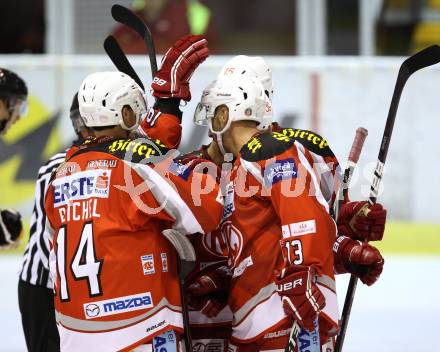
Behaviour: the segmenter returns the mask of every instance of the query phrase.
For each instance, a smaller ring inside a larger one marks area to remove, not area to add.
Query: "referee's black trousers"
[[[59,336],[55,319],[54,302],[53,291],[45,287],[33,285],[19,279],[18,290],[18,296],[23,328],[28,351],[33,352],[56,352],[60,351],[59,342]]]

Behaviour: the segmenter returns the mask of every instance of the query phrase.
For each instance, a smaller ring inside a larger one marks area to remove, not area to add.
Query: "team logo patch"
[[[210,253],[216,256],[228,256],[228,249],[225,237],[223,235],[220,229],[217,229],[213,231],[202,235],[202,243],[204,248]]]
[[[142,267],[144,275],[150,275],[155,273],[154,257],[153,254],[149,254],[151,255],[147,255],[141,256],[141,259]]]
[[[234,226],[231,221],[225,221],[221,226],[221,231],[226,243],[228,247],[228,265],[230,268],[234,268],[237,266],[237,262],[241,254],[243,246],[243,237],[239,229]]]
[[[264,171],[264,183],[267,188],[274,184],[282,180],[288,179],[292,179],[297,177],[297,167],[293,158],[290,158],[282,160],[278,160],[265,168]]]
[[[118,314],[138,310],[145,309],[153,307],[152,297],[150,292],[146,292],[144,293],[121,297],[105,300],[87,303],[83,305],[85,317],[88,319]]]
[[[73,201],[88,199],[93,197],[100,198],[109,198],[110,182],[111,170],[105,169],[97,169],[95,170],[89,170],[80,172],[54,180],[53,182],[54,192],[54,207],[59,207]]]

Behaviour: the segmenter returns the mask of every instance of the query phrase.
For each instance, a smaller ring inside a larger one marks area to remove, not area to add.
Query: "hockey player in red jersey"
[[[218,262],[221,258],[223,239],[214,232],[208,236],[195,237],[199,240],[192,242],[199,248],[198,253],[202,255],[201,263],[204,268],[198,275],[196,271],[188,281],[194,280],[189,289],[193,296],[192,303],[200,307],[199,311],[205,313],[211,318],[224,309],[224,295],[228,288],[228,284],[225,279],[228,275]],[[380,254],[374,247],[354,241],[349,238],[339,237],[339,240],[344,239],[344,245],[336,247],[335,258],[336,273],[350,272],[357,274],[363,282],[370,284],[377,280],[382,268],[383,263]],[[257,78],[263,84],[265,92],[268,98],[272,98],[273,90],[270,69],[261,57],[251,57],[240,55],[229,61],[223,68],[218,78],[240,74]],[[346,218],[340,222],[342,229],[344,221],[358,228],[363,228],[364,232],[370,227],[379,234],[383,234],[385,214],[380,205],[368,218],[357,216],[359,207],[362,203],[350,201],[348,211],[339,219]],[[324,176],[321,184],[321,189],[327,201],[331,204],[335,177],[339,169],[339,165],[332,153],[324,158],[326,166],[330,165],[331,172],[321,171]],[[223,157],[216,142],[214,141],[208,146],[204,146],[199,150],[181,158],[187,162],[197,159],[212,160],[220,166],[223,161]],[[193,315],[194,331],[199,331],[198,326],[208,327],[199,336],[195,336],[194,339],[202,337],[205,343],[213,336],[217,336],[212,331],[219,332],[218,325],[214,324],[215,329],[209,329],[209,323],[213,323],[213,319],[200,319]],[[300,143],[308,139],[321,137],[308,131],[294,130],[293,135]],[[271,105],[269,100],[266,105],[264,120],[266,125],[271,122]],[[205,265],[209,262],[216,264],[210,267]],[[345,233],[352,237],[356,237],[351,230],[351,234]],[[174,119],[173,123],[178,125],[178,120]],[[277,130],[277,126],[273,124],[272,129]],[[223,297],[221,300],[216,300],[218,296]],[[208,253],[208,258],[202,253]],[[177,139],[180,141],[180,134]],[[156,121],[160,121],[161,117]]]
[[[67,155],[67,162],[59,168],[49,188],[46,199],[47,231],[52,235],[54,247],[52,252],[51,271],[55,276],[55,306],[62,351],[79,351],[92,347],[94,351],[127,351],[142,345],[143,350],[151,351],[163,345],[171,350],[178,351],[178,335],[183,329],[175,253],[172,246],[161,233],[164,229],[173,228],[184,234],[209,232],[218,225],[223,208],[218,187],[208,174],[201,174],[188,167],[176,170],[170,167],[165,154],[169,151],[160,141],[127,139],[129,132],[137,128],[140,117],[146,109],[144,94],[132,79],[120,72],[102,72],[90,75],[84,80],[79,91],[80,111],[87,127],[92,128],[96,137],[73,149]],[[191,184],[211,184],[212,190],[194,196]]]
[[[231,149],[229,151],[235,151],[234,156],[239,156],[238,160],[235,164],[248,172],[243,181],[245,186],[250,188],[250,184],[254,183],[263,187],[267,187],[266,175],[260,170],[265,170],[262,164],[267,163],[268,156],[264,154],[276,153],[269,156],[276,159],[269,166],[273,172],[268,175],[273,178],[271,187],[277,183],[284,184],[283,177],[278,181],[279,173],[288,175],[299,171],[288,168],[297,168],[296,164],[309,166],[315,163],[317,157],[325,158],[333,155],[324,140],[319,136],[310,132],[298,130],[286,129],[282,129],[278,132],[269,133],[265,133],[255,137],[246,142],[246,136],[243,137],[243,132],[249,131],[247,138],[258,132],[255,122],[252,125],[236,124],[227,118],[223,121],[225,125],[220,125],[219,132],[212,124],[216,119],[212,119],[217,112],[216,108],[222,109],[222,116],[227,115],[234,104],[239,107],[241,114],[237,119],[246,121],[253,120],[257,122],[259,126],[264,125],[262,115],[256,119],[256,115],[251,116],[251,113],[258,105],[253,106],[252,103],[245,102],[245,108],[239,105],[243,102],[240,91],[236,90],[236,95],[230,92],[231,86],[226,88],[217,82],[203,93],[201,108],[198,112],[199,114],[205,112],[205,119],[210,114],[209,119],[211,126],[211,132],[217,136],[217,142],[221,150],[226,151],[223,141],[226,140]],[[276,279],[280,287],[286,287],[285,283],[292,282],[292,277],[304,279],[311,277],[310,271],[315,270],[320,273],[321,281],[315,285],[320,288],[311,291],[316,297],[316,306],[307,305],[307,301],[301,301],[301,297],[295,297],[295,294],[290,291],[280,292],[281,296],[289,298],[284,300],[285,302],[290,301],[294,308],[296,303],[298,305],[304,304],[303,313],[310,309],[311,317],[307,319],[294,313],[298,313],[296,309],[290,309],[288,305],[285,305],[286,310],[292,316],[296,317],[304,327],[310,329],[314,317],[323,307],[324,311],[320,315],[320,320],[322,320],[321,329],[322,330],[327,330],[327,333],[335,333],[337,325],[337,310],[332,277],[333,275],[333,260],[329,264],[329,252],[331,255],[331,249],[336,236],[336,229],[331,227],[332,222],[328,215],[324,217],[321,213],[321,219],[306,220],[293,222],[289,224],[282,225],[280,230],[286,238],[281,242],[293,252],[286,252],[286,257],[297,255],[296,262],[304,263],[305,254],[309,253],[310,259],[313,264],[306,268],[295,266],[288,267],[287,276],[280,276]],[[282,333],[283,329],[273,332],[269,331],[277,325],[277,329],[282,328],[283,323],[283,319],[277,320],[276,314],[271,316],[273,325],[271,327],[271,319],[267,319],[263,324],[258,318],[259,315],[264,315],[265,308],[270,305],[268,302],[274,299],[273,292],[268,292],[262,302],[254,302],[259,299],[258,294],[249,300],[240,303],[244,288],[249,293],[245,278],[239,278],[235,280],[236,290],[236,301],[232,298],[232,308],[237,307],[240,314],[235,313],[233,338],[239,342],[245,342],[246,347],[241,347],[255,350],[263,346],[274,347],[270,344],[277,344],[276,339],[271,340],[270,337],[283,335]],[[254,234],[250,238],[254,237],[257,226],[247,225],[239,220],[244,217],[248,223],[252,223],[254,218],[261,220],[258,216],[256,210],[258,208],[257,204],[252,215],[248,209],[251,203],[248,199],[247,201],[239,201],[247,206],[241,209],[242,213],[235,211],[232,215],[232,221],[226,226],[224,235],[231,241],[235,241],[232,252],[235,258],[232,267],[234,270],[234,276],[239,277],[245,277],[246,271],[254,271],[259,272],[256,268],[259,266],[253,262],[252,255],[247,257],[243,257],[242,248],[246,248],[245,239],[240,240],[239,234],[247,231]],[[306,167],[306,173],[312,175],[305,178],[306,189],[308,187],[316,193],[314,202],[319,214],[324,208],[324,213],[329,211],[329,204],[330,198],[325,197],[316,178],[312,176],[314,172],[310,172]],[[301,220],[299,215],[293,215],[288,211],[285,215],[282,210],[284,203],[291,201],[301,203],[301,197],[294,199],[280,197],[274,204],[273,195],[272,196],[272,204],[277,214],[281,219],[286,218],[285,221]],[[316,229],[320,227],[327,227],[327,235],[313,236],[305,236],[304,239],[305,244],[295,238],[296,234],[301,235],[305,235],[318,233]],[[328,246],[322,250],[322,258],[327,258],[320,262],[318,248],[310,249],[312,245],[307,246],[307,243],[315,243],[327,242]],[[288,149],[293,148],[294,145],[296,149],[296,154],[294,153],[285,159],[278,160],[277,158],[283,158]],[[253,95],[244,88],[242,82],[238,86],[237,80],[235,88],[239,87],[245,91],[244,100]],[[361,246],[358,242],[351,242],[350,251],[342,253],[346,255],[356,247],[358,250]],[[264,109],[264,100],[261,96],[259,99],[260,108]],[[376,279],[380,273],[381,267],[373,274],[370,275]],[[347,218],[351,218],[357,213],[346,211]],[[268,200],[263,195],[259,194],[256,198],[260,201],[263,199]],[[263,157],[261,160],[254,159],[254,153]],[[308,204],[312,201],[306,197],[302,200]],[[234,113],[233,118],[237,117],[237,108],[233,108]],[[363,247],[361,252],[364,251],[368,252],[371,249]],[[237,208],[237,197],[232,207]],[[380,255],[377,250],[373,250],[377,256],[381,259]],[[285,347],[285,333],[280,340],[283,341]],[[360,256],[352,256],[352,259],[359,260]],[[317,237],[324,237],[325,241],[315,239]],[[325,295],[327,301],[324,307],[323,298]],[[277,148],[280,148],[279,153],[280,157],[276,155]],[[240,214],[234,221],[234,213]],[[274,260],[275,268],[281,263],[276,264],[277,260]],[[270,310],[266,313],[276,312],[276,308],[274,311]],[[264,336],[268,337],[268,341],[264,341]],[[267,289],[270,291],[269,286],[261,288]],[[234,285],[233,283],[232,297],[234,293]],[[247,238],[251,244],[254,241]],[[318,226],[319,223],[328,224]],[[246,269],[252,265],[253,269]],[[256,162],[259,166],[253,167]],[[362,264],[371,264],[369,261]],[[322,331],[322,336],[327,335]],[[241,281],[242,285],[236,284]],[[243,238],[248,236],[242,234]],[[269,143],[267,146],[262,143]],[[248,216],[243,216],[243,214],[248,214]],[[317,259],[317,263],[312,261]],[[265,270],[261,270],[262,275]],[[254,322],[257,317],[258,322]],[[280,186],[274,188],[270,187],[273,190]],[[252,273],[247,275],[251,277]],[[243,147],[240,152],[241,145]],[[250,172],[252,176],[248,176]],[[246,307],[245,311],[242,309]],[[320,292],[323,291],[324,295]]]

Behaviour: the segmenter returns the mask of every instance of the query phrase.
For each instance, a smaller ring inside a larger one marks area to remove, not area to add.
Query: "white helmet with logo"
[[[267,99],[266,103],[265,120],[264,125],[268,127],[271,125],[273,119],[272,102],[273,93],[272,72],[270,68],[262,57],[242,55],[238,55],[229,60],[223,67],[218,76],[218,79],[222,79],[222,77],[237,75],[238,76],[243,76],[255,78],[260,81],[263,86]]]
[[[81,85],[78,94],[79,110],[87,127],[96,127],[120,125],[124,130],[133,130],[137,128],[140,120],[147,110],[147,106],[145,96],[143,91],[133,79],[124,73],[115,71],[109,72],[98,72],[91,74],[85,78]],[[122,110],[125,105],[129,105],[136,115],[136,122],[133,126],[129,127],[124,123],[122,116]]]
[[[260,81],[264,88],[266,94],[271,101],[272,99],[273,93],[272,72],[270,68],[262,57],[256,56],[238,55],[229,60],[223,67],[221,71],[218,76],[219,79],[224,76],[236,74],[254,77]]]
[[[199,125],[208,125],[211,132],[215,135],[221,151],[225,154],[221,135],[227,131],[230,127],[232,122],[242,120],[255,121],[257,124],[257,129],[262,130],[267,128],[264,117],[265,112],[266,100],[264,90],[262,84],[254,78],[246,77],[226,76],[213,82],[203,91],[201,100],[196,109],[194,116],[194,122]],[[221,105],[227,105],[229,112],[229,117],[227,123],[221,131],[214,131],[212,124],[212,120],[215,114],[215,109]]]

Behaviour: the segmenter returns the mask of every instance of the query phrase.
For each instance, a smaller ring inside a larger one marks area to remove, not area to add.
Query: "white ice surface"
[[[440,263],[440,257],[386,257],[385,269],[380,281],[370,288],[359,283],[355,298],[352,313],[344,346],[344,352],[372,351],[379,352],[427,352],[440,351],[436,337],[440,332],[436,317],[440,314],[440,285],[439,281]],[[21,256],[0,256],[0,276],[2,280],[0,287],[0,350],[5,352],[26,351],[17,299],[17,274],[20,268]],[[338,277],[338,291],[340,299],[340,311],[342,308],[348,277],[346,275]]]

